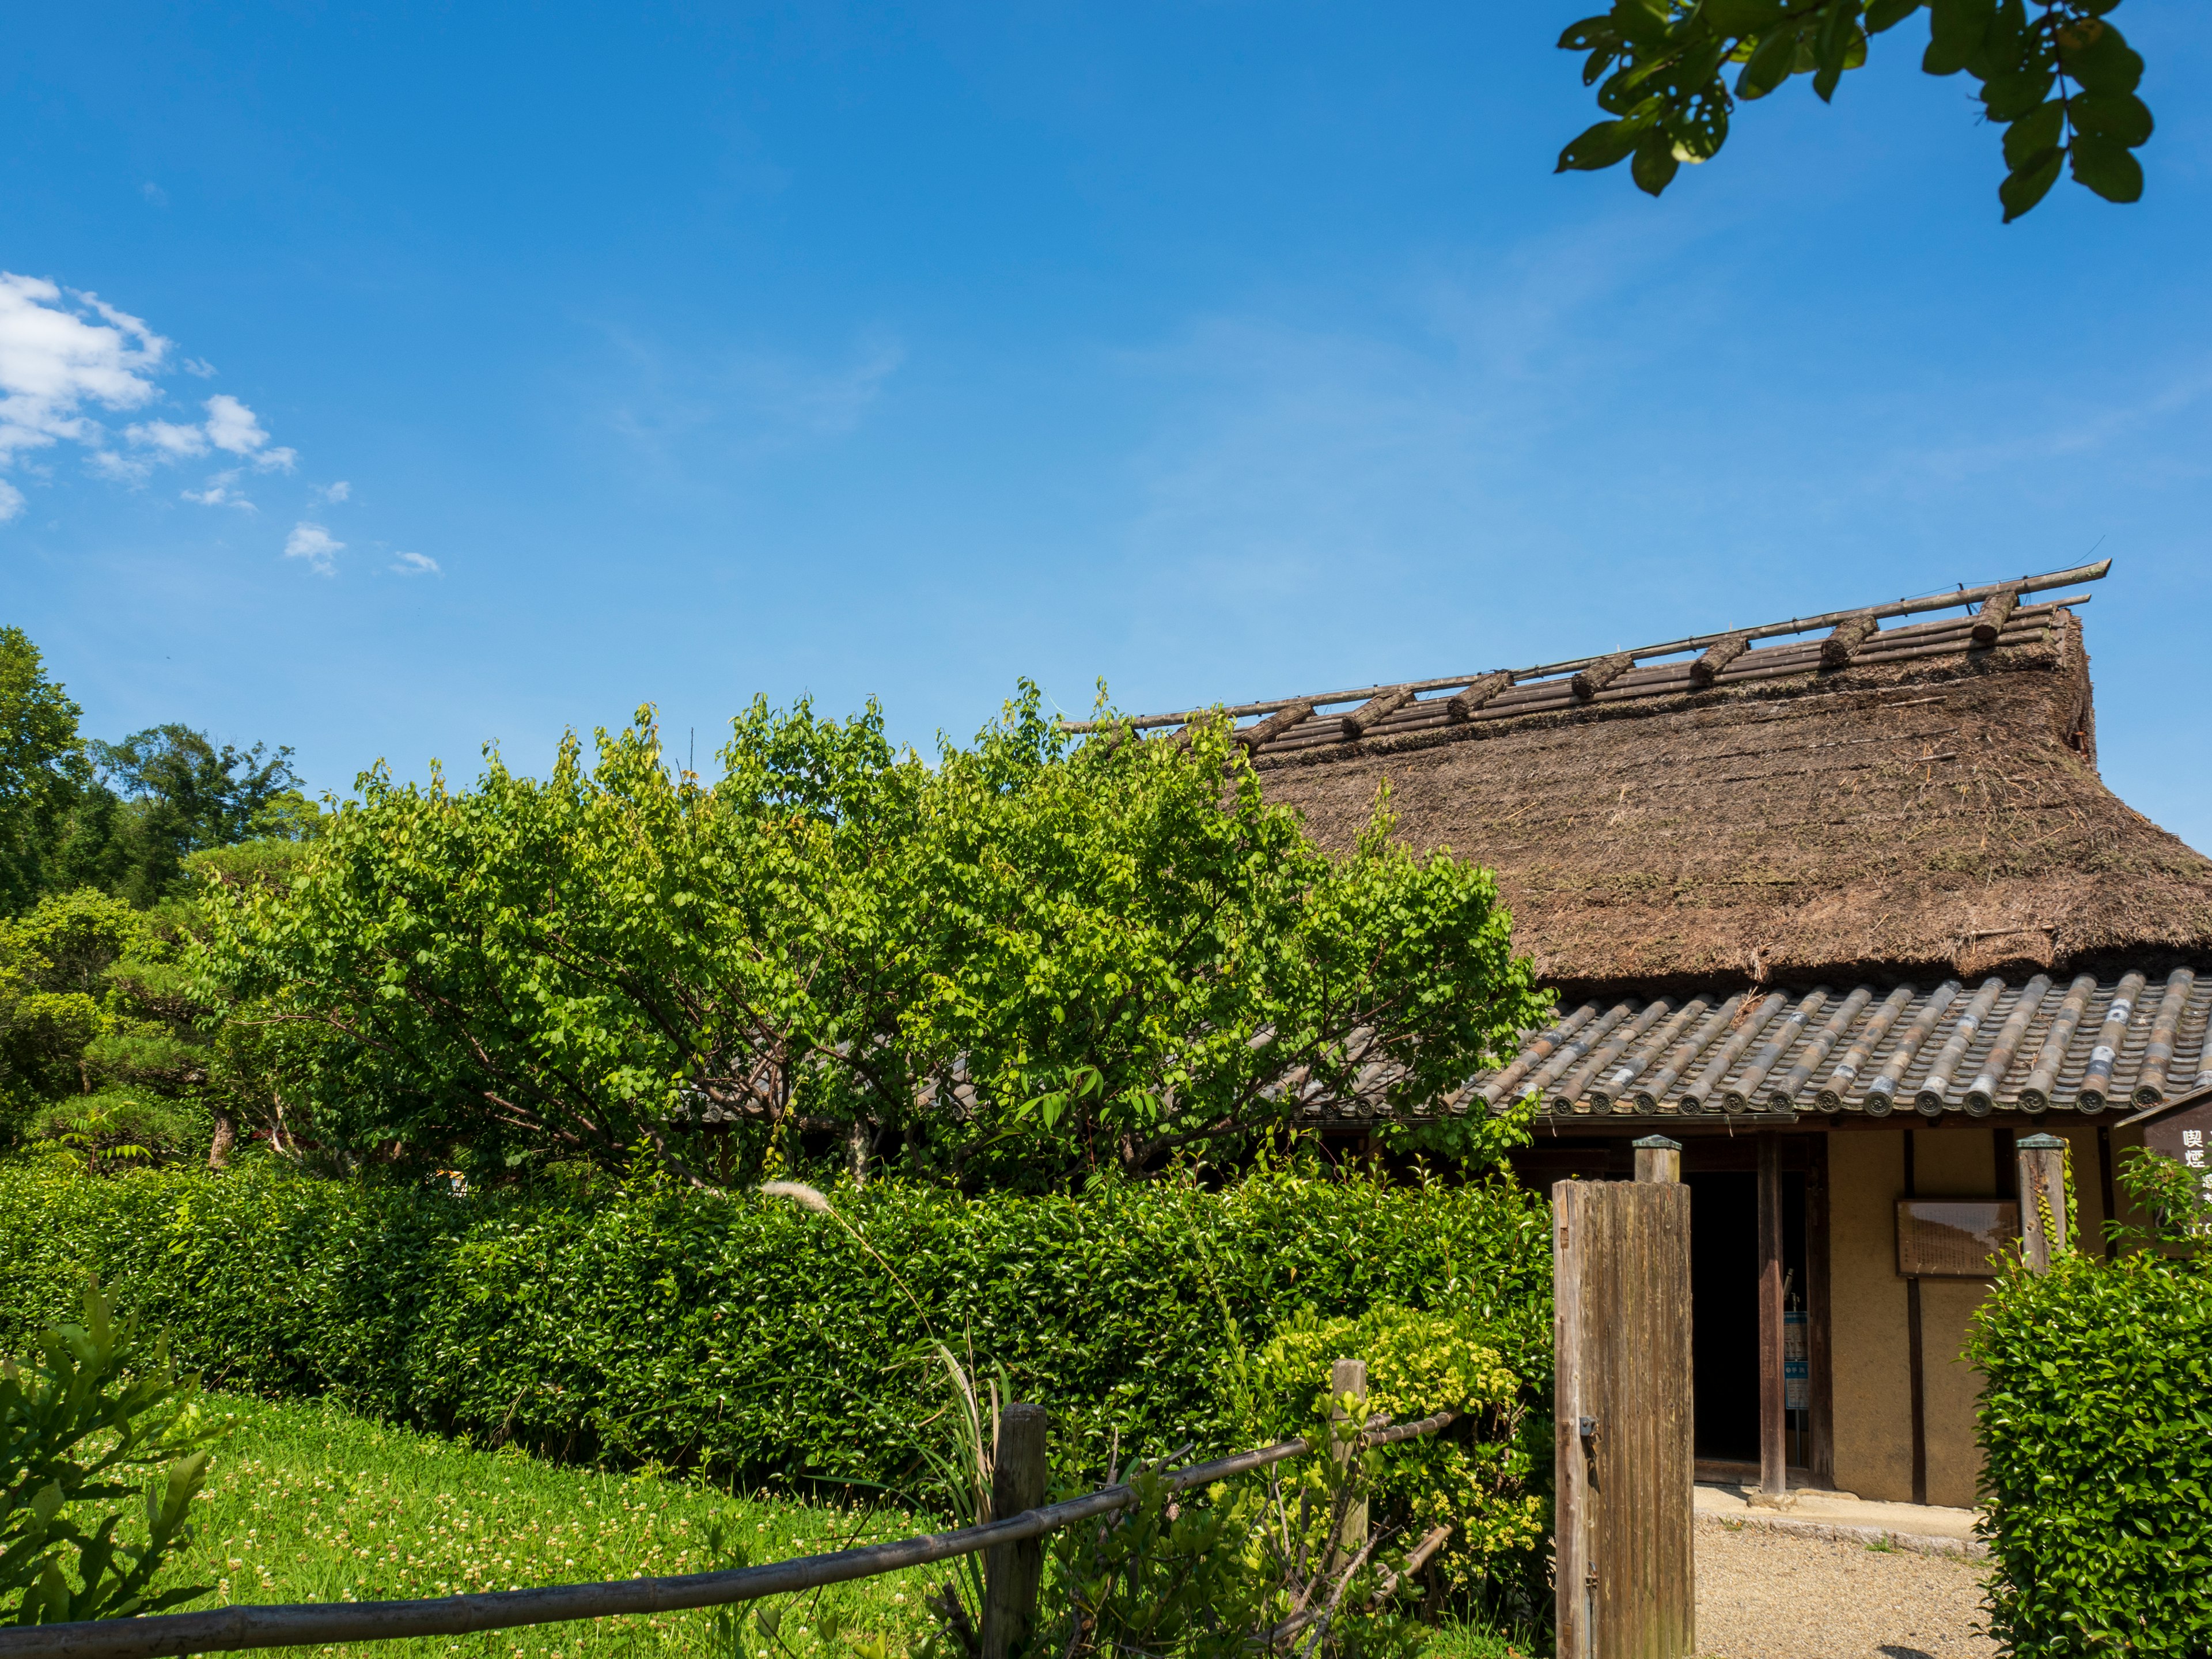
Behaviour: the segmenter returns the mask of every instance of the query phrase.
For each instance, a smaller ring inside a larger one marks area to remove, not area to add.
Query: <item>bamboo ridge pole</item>
[[[1030,1540],[1135,1504],[1133,1487],[1120,1483],[1078,1498],[979,1525],[887,1543],[726,1571],[402,1601],[253,1606],[240,1605],[209,1612],[0,1628],[0,1659],[178,1659],[198,1653],[467,1634],[482,1631],[733,1604],[867,1577]],[[1307,1453],[1310,1443],[1297,1438],[1167,1473],[1163,1482],[1173,1492],[1232,1479]],[[1361,1440],[1371,1447],[1435,1433],[1457,1419],[1448,1410],[1413,1423],[1371,1430]]]
[[[1638,647],[1626,653],[1608,653],[1522,668],[1340,690],[1309,696],[1202,709],[1121,717],[1106,721],[1060,720],[1058,730],[1079,734],[1125,725],[1133,729],[1185,725],[1218,712],[1232,718],[1269,714],[1304,702],[1323,705],[1355,702],[1403,689],[1415,694],[1457,687],[1474,690],[1494,675],[1504,675],[1508,683],[1547,678],[1595,667],[1614,654],[1626,654],[1632,659],[1664,656],[1830,629],[1862,616],[1880,621],[1972,605],[2008,592],[2021,596],[2101,579],[2109,572],[2110,559],[2062,571],[1875,605],[1792,618],[1757,628],[1703,635]],[[2086,602],[2092,595],[2081,595],[2061,604]]]

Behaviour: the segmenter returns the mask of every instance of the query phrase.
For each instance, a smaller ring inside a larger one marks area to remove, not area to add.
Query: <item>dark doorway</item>
[[[1695,1456],[1701,1462],[1758,1462],[1759,1441],[1757,1176],[1748,1172],[1692,1172],[1684,1177],[1692,1190],[1692,1285],[1695,1407]],[[1785,1305],[1806,1306],[1806,1177],[1802,1172],[1783,1172]],[[1802,1413],[1791,1413],[1788,1449],[1791,1464],[1806,1462]]]

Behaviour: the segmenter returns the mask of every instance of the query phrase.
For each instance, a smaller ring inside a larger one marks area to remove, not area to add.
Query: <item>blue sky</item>
[[[483,740],[535,769],[566,727],[619,722],[643,702],[703,753],[754,692],[843,712],[877,696],[902,738],[973,732],[1023,674],[1077,711],[1100,676],[1137,711],[1528,663],[2112,556],[2087,612],[2106,777],[2140,811],[2212,848],[2201,664],[2212,625],[2212,283],[2206,39],[2175,0],[2135,0],[2117,16],[2150,63],[2147,200],[2122,210],[2065,185],[2024,222],[1999,225],[1996,135],[1975,125],[1967,82],[1919,74],[1920,21],[1896,30],[1824,109],[1802,81],[1740,113],[1730,149],[1651,203],[1615,173],[1553,177],[1552,157],[1594,114],[1557,32],[1584,7],[1562,5],[275,6],[48,8],[15,15],[0,69],[0,328],[77,378],[19,419],[0,501],[0,618],[27,629],[101,736],[181,719],[230,740],[290,743],[312,787],[343,788],[369,762],[471,775]]]

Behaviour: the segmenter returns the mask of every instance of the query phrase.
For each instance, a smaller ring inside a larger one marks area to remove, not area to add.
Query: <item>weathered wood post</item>
[[[2065,1176],[2066,1142],[2053,1134],[2039,1133],[2020,1139],[2016,1148],[2023,1255],[2031,1270],[2039,1274],[2048,1271],[2053,1255],[2069,1248],[2067,1185]]]
[[[1689,1272],[1690,1190],[1677,1180],[1680,1146],[1655,1138],[1638,1146],[1638,1182],[1564,1182],[1553,1187],[1555,1322],[1555,1589],[1559,1659],[1687,1659],[1695,1650],[1692,1547],[1694,1408]]]
[[[1040,1538],[991,1547],[985,1553],[985,1595],[980,1645],[981,1659],[1006,1659],[1027,1639],[1034,1624],[1042,1568],[1043,1540]],[[1001,1412],[994,1446],[992,1490],[992,1518],[1006,1519],[1042,1504],[1048,1487],[1047,1411],[1034,1403],[1013,1402]]]
[[[1635,1140],[1635,1178],[1638,1182],[1680,1182],[1681,1176],[1680,1168],[1682,1147],[1680,1144],[1662,1135],[1655,1134]]]
[[[1331,1367],[1330,1392],[1333,1403],[1348,1395],[1364,1407],[1368,1395],[1367,1369],[1363,1358],[1338,1358]],[[1333,1568],[1357,1555],[1367,1541],[1369,1528],[1369,1506],[1364,1496],[1349,1508],[1333,1558]],[[1350,1463],[1359,1453],[1356,1442],[1332,1443],[1331,1457],[1340,1465]],[[1348,1414],[1340,1405],[1332,1404],[1331,1421],[1344,1421]]]
[[[1787,1504],[1784,1276],[1784,1224],[1779,1135],[1767,1129],[1758,1137],[1757,1224],[1759,1260],[1758,1329],[1760,1468],[1759,1498],[1772,1507]]]

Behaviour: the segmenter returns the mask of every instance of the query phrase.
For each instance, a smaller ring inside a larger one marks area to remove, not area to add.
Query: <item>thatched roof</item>
[[[1492,866],[1513,915],[1516,942],[1564,1001],[1759,987],[1980,981],[1985,975],[2144,971],[2155,985],[2176,964],[2212,965],[2212,863],[2114,798],[2097,775],[2089,671],[2075,597],[2031,597],[2104,575],[2102,566],[1522,671],[1428,680],[1141,720],[1149,729],[1231,717],[1271,799],[1297,805],[1324,846],[1349,847],[1387,779],[1402,838]]]

